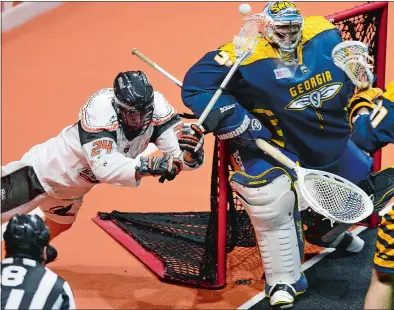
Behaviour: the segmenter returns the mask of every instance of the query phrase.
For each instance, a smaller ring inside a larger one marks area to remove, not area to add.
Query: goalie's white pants
[[[247,187],[235,182],[231,182],[232,187],[237,193],[252,222],[259,247],[267,284],[271,286],[279,283],[292,284],[296,283],[301,277],[301,258],[294,218],[293,214],[296,201],[295,193],[291,189],[291,179],[286,175],[281,175],[265,186],[255,188]]]

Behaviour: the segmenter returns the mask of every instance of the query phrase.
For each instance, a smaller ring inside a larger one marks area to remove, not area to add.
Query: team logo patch
[[[262,128],[262,126],[259,120],[255,119],[254,118],[251,122],[251,126],[253,130],[258,131],[260,131]]]
[[[303,110],[309,106],[316,108],[321,108],[323,102],[330,99],[336,95],[342,87],[342,83],[336,83],[324,86],[318,89],[301,96],[292,101],[285,109],[288,110]]]
[[[91,169],[89,168],[81,168],[78,173],[80,178],[81,178],[90,183],[100,183],[100,182],[93,173]]]
[[[276,79],[290,78],[292,76],[291,72],[289,68],[282,68],[278,69],[275,69],[274,72]]]
[[[61,216],[75,216],[75,213],[71,212],[69,212],[71,209],[73,204],[71,203],[70,205],[66,206],[58,206],[50,208],[50,210],[46,212],[49,213]]]

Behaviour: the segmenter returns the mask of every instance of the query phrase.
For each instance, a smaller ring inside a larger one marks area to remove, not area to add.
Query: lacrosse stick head
[[[372,85],[374,80],[374,76],[372,72],[373,64],[373,59],[368,53],[368,47],[364,43],[357,41],[344,41],[335,46],[332,52],[332,58],[336,66],[345,72],[348,77],[357,88],[362,89],[370,88]]]
[[[244,18],[242,22],[242,26],[238,35],[234,37],[233,43],[234,43],[237,58],[246,53],[252,55],[253,54],[258,43],[262,37],[261,34],[261,30],[263,29],[263,25],[265,21],[263,14],[254,14]]]
[[[293,53],[302,39],[302,32],[304,24],[304,19],[294,2],[279,1],[277,2],[269,2],[263,10],[263,14],[265,17],[265,24],[264,35],[271,44],[278,46],[282,54]]]
[[[299,185],[299,190],[304,198],[313,210],[321,214],[329,219],[333,222],[338,222],[350,224],[354,224],[361,221],[369,216],[373,211],[373,203],[369,196],[360,188],[351,182],[341,177],[334,174],[318,170],[307,169],[299,167],[296,167]]]

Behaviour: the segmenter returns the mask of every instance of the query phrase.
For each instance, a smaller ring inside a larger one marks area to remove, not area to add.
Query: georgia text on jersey
[[[352,84],[343,72],[333,64],[330,54],[332,50],[342,39],[339,30],[323,17],[306,17],[304,26],[302,42],[297,46],[298,63],[291,65],[283,63],[276,49],[264,39],[260,41],[253,55],[242,64],[217,102],[215,107],[225,110],[238,102],[256,117],[272,132],[274,140],[281,146],[296,154],[309,165],[317,167],[331,163],[339,158],[348,142],[350,131],[350,127],[343,112],[353,89]],[[209,98],[220,85],[235,60],[234,43],[228,43],[217,50],[208,53],[189,70],[184,80],[182,96],[185,104],[192,109],[197,116],[201,114]],[[319,139],[319,132],[324,132],[324,144]]]

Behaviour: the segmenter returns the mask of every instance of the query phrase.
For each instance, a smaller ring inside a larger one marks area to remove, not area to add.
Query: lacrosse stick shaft
[[[241,54],[228,73],[219,87],[219,88],[211,99],[196,123],[199,125],[203,125],[202,124],[223,92],[223,91],[237,70],[242,61],[249,56],[250,52],[249,50],[248,50]]]
[[[296,167],[296,163],[294,162],[280,151],[274,147],[264,140],[260,139],[256,139],[256,145],[263,151],[287,167],[291,169],[293,169]]]
[[[153,68],[159,71],[173,82],[180,87],[182,87],[183,84],[177,79],[176,78],[161,67],[152,61],[138,50],[139,49],[135,48],[132,50],[132,54],[136,56]]]
[[[221,84],[219,88],[215,93],[201,115],[197,122],[195,122],[199,125],[203,125],[202,124],[206,118],[221,95],[223,91],[238,68],[241,62],[249,55],[250,51],[245,51],[237,60],[232,67]],[[132,49],[132,54],[136,56],[152,67],[160,72],[165,76],[171,80],[181,88],[183,84],[173,76],[165,70],[152,61],[138,50],[137,48]]]

